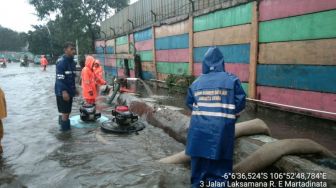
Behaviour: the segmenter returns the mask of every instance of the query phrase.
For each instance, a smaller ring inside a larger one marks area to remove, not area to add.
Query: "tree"
[[[25,33],[19,33],[10,29],[0,26],[0,50],[3,51],[3,50],[10,51],[22,51],[22,49],[26,46],[27,42],[26,37],[27,37]]]
[[[32,31],[29,31],[28,34],[29,50],[31,52],[35,54],[47,54],[52,53],[52,50],[50,44],[50,38],[48,35],[47,29],[46,26],[37,25],[39,26],[34,26],[32,27],[36,30]]]
[[[56,47],[59,45],[58,40],[63,41],[66,39],[70,41],[73,41],[77,39],[80,41],[80,50],[84,50],[84,52],[94,52],[94,41],[97,37],[100,31],[99,27],[99,23],[105,18],[109,15],[113,8],[118,11],[127,6],[128,6],[129,0],[30,0],[30,4],[32,4],[35,8],[39,17],[42,19],[47,16],[49,16],[53,13],[57,13],[56,19],[48,23],[50,30],[55,33],[51,35]]]

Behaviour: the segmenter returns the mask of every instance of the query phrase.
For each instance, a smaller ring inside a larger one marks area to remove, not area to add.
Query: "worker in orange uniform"
[[[41,55],[40,63],[43,68],[43,71],[46,71],[46,68],[48,64],[48,62],[45,56],[46,55]]]
[[[106,85],[107,82],[104,80],[103,76],[104,72],[102,66],[100,64],[99,60],[96,60],[96,63],[93,69],[94,71],[95,77],[96,87],[97,89],[97,93],[99,93],[99,90],[100,86],[105,85]]]
[[[3,129],[2,119],[7,117],[7,111],[6,104],[5,95],[1,88],[0,89],[0,155],[3,151],[1,143],[1,141],[3,137],[4,132]]]
[[[82,80],[82,95],[87,104],[95,104],[95,100],[97,96],[96,82],[96,78],[93,70],[96,65],[97,64],[95,59],[91,56],[87,56],[86,59],[85,63],[85,67],[82,70],[81,76]]]

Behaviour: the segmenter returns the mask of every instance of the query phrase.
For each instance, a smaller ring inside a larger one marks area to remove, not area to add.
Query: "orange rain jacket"
[[[3,118],[7,117],[7,113],[6,102],[5,95],[1,88],[0,89],[0,153],[2,153],[1,139],[3,138],[3,133],[4,135],[2,120]]]
[[[91,56],[87,56],[86,59],[85,66],[82,70],[81,74],[82,80],[82,95],[86,102],[91,103],[93,103],[90,101],[95,101],[96,97],[97,97],[97,93],[95,79],[95,75],[93,71],[93,67],[95,63],[95,59]],[[92,95],[89,94],[92,93]]]
[[[45,66],[48,65],[48,62],[46,58],[44,57],[46,56],[41,56],[40,62],[41,66]]]
[[[99,66],[98,67],[94,67],[94,73],[96,78],[95,80],[98,87],[102,85],[106,85],[106,81],[103,78],[103,73],[104,73],[103,69],[100,64],[99,60],[96,60],[96,62]]]
[[[6,104],[5,95],[2,89],[0,87],[0,120],[6,117],[7,117],[7,111]]]

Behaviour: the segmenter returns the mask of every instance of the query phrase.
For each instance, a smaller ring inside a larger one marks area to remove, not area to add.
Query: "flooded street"
[[[47,72],[42,72],[40,68],[31,66],[27,68],[19,67],[19,64],[9,64],[8,68],[0,70],[0,84],[6,95],[8,112],[8,116],[4,121],[4,127],[5,133],[3,141],[4,153],[0,162],[1,171],[0,178],[0,187],[145,187],[189,187],[189,167],[181,165],[166,165],[157,163],[156,160],[184,149],[184,146],[168,136],[162,130],[149,125],[138,135],[134,134],[122,136],[102,133],[99,127],[80,129],[74,127],[70,133],[62,133],[58,131],[59,126],[57,122],[58,114],[54,92],[55,66],[49,66]],[[74,103],[72,115],[79,114],[78,98]],[[110,117],[110,113],[105,112],[105,116]]]
[[[180,151],[184,149],[184,145],[179,143],[165,133],[160,129],[147,124],[145,129],[138,134],[122,135],[116,135],[103,133],[98,126],[86,126],[86,128],[74,128],[68,133],[59,133],[58,114],[54,92],[55,66],[49,66],[47,72],[42,72],[40,67],[34,66],[23,68],[16,64],[9,64],[8,68],[0,70],[0,84],[6,94],[8,110],[8,117],[4,121],[5,135],[3,141],[4,153],[0,161],[1,172],[0,177],[0,187],[141,187],[145,188],[152,187],[189,187],[190,171],[188,166],[158,164],[156,160]],[[335,122],[332,122],[284,112],[262,107],[253,108],[249,106],[238,121],[243,121],[258,118],[264,120],[269,126],[275,138],[310,138],[336,152],[336,136]],[[167,95],[167,89],[153,89],[153,95],[149,96],[147,91],[139,84],[136,89],[142,99],[148,102],[154,102],[175,110],[179,110],[185,114],[189,114],[184,105],[184,95]],[[72,111],[72,116],[79,114],[80,98],[76,98]],[[110,110],[105,105],[103,115],[110,118]]]
[[[174,188],[225,187],[232,188],[315,187],[336,187],[336,4],[336,0],[183,0],[24,0],[2,0],[0,15],[0,188]]]

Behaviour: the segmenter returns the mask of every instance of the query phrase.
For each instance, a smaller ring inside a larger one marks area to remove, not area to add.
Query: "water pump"
[[[121,126],[129,126],[130,124],[135,122],[138,121],[138,116],[137,116],[130,112],[127,106],[119,106],[114,110],[112,110],[112,114],[115,118],[116,123]]]
[[[117,106],[113,111],[112,109],[112,114],[113,118],[111,120],[103,122],[101,126],[101,128],[104,132],[109,133],[113,133],[122,134],[136,132],[143,130],[145,128],[145,124],[143,121],[139,120],[138,116],[131,112],[129,110],[128,106]]]
[[[99,118],[101,117],[101,113],[97,113],[96,110],[96,106],[93,104],[85,104],[87,103],[83,104],[80,108],[80,119],[85,122],[91,122],[95,121]]]

